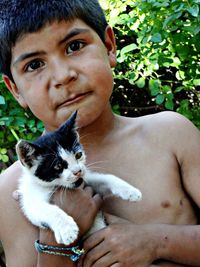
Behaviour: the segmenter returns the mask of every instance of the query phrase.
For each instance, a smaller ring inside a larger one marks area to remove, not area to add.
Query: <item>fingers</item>
[[[93,199],[95,202],[97,209],[100,209],[102,203],[102,199],[100,195],[99,194],[95,194],[93,197]]]
[[[87,185],[85,185],[82,189],[86,192],[92,196],[94,193],[94,192],[93,188]]]
[[[123,219],[117,216],[104,212],[104,214],[103,212],[106,221],[108,225],[118,223],[129,223],[129,221],[125,219]]]
[[[100,243],[90,250],[86,252],[86,255],[84,256],[83,263],[83,267],[91,267],[89,266],[96,267],[109,266],[120,267],[119,263],[117,263],[110,251],[109,252],[104,244],[103,239]]]
[[[15,190],[12,194],[12,196],[14,200],[19,201],[20,197],[20,193],[19,190]]]
[[[86,252],[90,251],[90,250],[98,245],[102,242],[104,241],[104,234],[102,230],[100,230],[96,232],[89,236],[84,242],[84,248]]]
[[[95,249],[93,249],[91,254],[90,251],[85,257],[83,261],[83,267],[100,267],[104,266],[104,267],[108,266],[115,267],[121,267],[123,266],[119,263],[117,261],[113,256],[111,252],[107,252],[104,250],[103,249],[103,243],[101,246],[100,244],[97,250],[97,247],[95,252]],[[102,253],[99,253],[100,252]]]
[[[84,185],[83,189],[86,193],[92,197],[95,202],[95,204],[97,208],[98,209],[99,209],[102,203],[102,199],[100,195],[97,193],[95,193],[92,187],[87,185]]]
[[[119,263],[115,263],[111,265],[109,266],[111,267],[121,267],[123,266]]]
[[[84,262],[83,266],[85,267],[94,266],[94,264],[97,260],[101,258],[106,254],[107,254],[107,250],[106,252],[104,245],[103,247],[103,242],[102,242],[99,244],[90,251],[86,251],[86,255],[84,257],[83,263]],[[85,249],[85,246],[84,247]]]

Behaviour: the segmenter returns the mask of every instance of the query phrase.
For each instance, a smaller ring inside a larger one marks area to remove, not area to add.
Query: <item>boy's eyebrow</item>
[[[59,40],[59,45],[65,42],[69,39],[81,33],[85,33],[89,32],[89,29],[77,28],[74,29],[67,34],[60,42]],[[43,51],[36,51],[38,52],[26,53],[25,53],[21,55],[14,61],[13,66],[14,66],[20,62],[28,58],[36,56],[45,54],[45,52]]]
[[[14,66],[20,62],[28,58],[36,56],[45,54],[45,52],[43,51],[36,51],[38,52],[26,53],[25,53],[21,55],[13,62],[13,66]]]
[[[65,42],[69,39],[81,33],[85,33],[89,32],[89,29],[79,28],[75,28],[67,34],[59,43],[60,44],[64,43]]]

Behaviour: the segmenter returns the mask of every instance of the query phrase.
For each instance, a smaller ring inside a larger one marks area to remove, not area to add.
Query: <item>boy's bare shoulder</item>
[[[179,148],[180,152],[185,153],[184,149],[188,147],[191,145],[195,144],[196,148],[200,148],[200,131],[195,127],[193,123],[185,117],[175,112],[165,111],[166,112],[162,112],[149,116],[149,118],[146,118],[146,125],[144,121],[145,129],[149,134],[152,133],[152,135],[159,137],[164,140],[166,141],[164,142],[171,144],[174,148],[177,147]],[[145,122],[145,117],[144,120]]]
[[[145,144],[148,143],[163,144],[170,149],[178,148],[182,152],[183,148],[195,143],[196,143],[197,148],[200,143],[200,131],[194,126],[192,122],[182,115],[175,112],[165,111],[154,114],[133,118],[123,117],[119,117],[118,137],[129,136],[130,141],[134,139],[140,141]]]
[[[0,176],[0,234],[0,239],[2,242],[5,252],[8,266],[37,266],[33,263],[36,259],[34,248],[32,245],[34,241],[38,236],[38,232],[36,228],[31,226],[21,211],[19,203],[12,197],[13,191],[17,190],[18,179],[21,174],[21,170],[20,163],[16,162],[2,173]],[[21,247],[26,249],[27,253],[22,249],[18,249]],[[18,257],[13,257],[13,255],[18,255]]]
[[[138,118],[138,127],[139,129],[138,134],[139,138],[142,138],[142,144],[153,146],[154,151],[159,148],[162,153],[167,153],[176,159],[180,166],[181,166],[183,179],[188,181],[186,182],[191,184],[189,186],[194,185],[199,177],[200,171],[200,132],[196,126],[189,120],[176,112],[163,112]],[[193,187],[190,191],[194,191]],[[200,202],[200,198],[198,201]]]
[[[144,127],[145,126],[152,128],[156,126],[158,127],[158,126],[162,127],[167,128],[170,130],[176,131],[180,128],[178,127],[184,127],[187,129],[192,127],[196,128],[193,125],[187,118],[180,114],[176,112],[168,111],[164,111],[162,112],[157,113],[149,115],[148,115],[141,117],[139,117],[139,119],[142,123]],[[172,126],[169,128],[167,127]],[[176,126],[175,128],[173,127]]]
[[[143,116],[136,119],[138,127],[139,128],[141,133],[148,134],[149,136],[153,135],[159,136],[165,138],[170,138],[171,140],[174,138],[180,138],[182,135],[182,138],[188,138],[188,135],[192,135],[196,136],[197,140],[200,136],[200,132],[192,123],[192,122],[185,117],[178,113],[169,111],[163,111],[165,112],[160,112],[155,114]]]
[[[3,195],[7,192],[11,190],[11,191],[16,189],[19,176],[21,175],[21,169],[19,161],[17,161],[9,167],[4,171],[3,172],[0,176],[0,193],[1,191],[0,198],[3,193]],[[4,194],[4,190],[6,191]]]
[[[0,176],[0,213],[5,211],[5,207],[9,206],[11,204],[17,202],[12,198],[12,194],[17,188],[18,179],[21,173],[21,169],[20,164],[19,162],[16,162],[13,164],[3,172]]]
[[[129,136],[131,136],[142,142],[142,144],[149,144],[159,146],[163,149],[170,151],[180,159],[180,162],[182,156],[189,152],[189,148],[193,147],[192,151],[190,148],[190,155],[193,151],[193,154],[199,155],[200,147],[200,131],[194,126],[192,122],[182,115],[175,112],[167,111],[156,113],[157,114],[143,116],[136,118],[128,118],[124,119],[126,127],[128,133],[129,131]]]

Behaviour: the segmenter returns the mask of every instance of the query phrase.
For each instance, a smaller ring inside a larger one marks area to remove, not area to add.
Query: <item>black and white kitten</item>
[[[86,164],[86,159],[83,148],[79,142],[79,136],[76,127],[76,112],[57,130],[46,134],[38,138],[36,141],[30,142],[23,140],[19,141],[16,147],[17,153],[23,168],[23,173],[19,181],[20,203],[25,216],[35,225],[41,228],[47,226],[53,230],[57,242],[68,245],[77,239],[79,230],[77,225],[73,218],[65,213],[62,209],[50,202],[51,196],[57,187],[64,187],[68,189],[77,187],[81,184],[83,180],[94,188],[94,190],[102,195],[109,191],[114,195],[120,197],[125,200],[134,201],[139,201],[142,196],[140,191],[122,180],[111,174],[104,174],[93,172],[87,169]],[[94,223],[93,232],[105,226],[103,218],[99,214]]]

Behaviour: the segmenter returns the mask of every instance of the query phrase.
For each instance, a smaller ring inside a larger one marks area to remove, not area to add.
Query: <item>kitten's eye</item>
[[[55,170],[61,170],[63,167],[61,163],[57,163],[54,167]]]
[[[76,153],[75,157],[77,160],[81,158],[83,154],[82,152],[77,152],[79,153]]]

